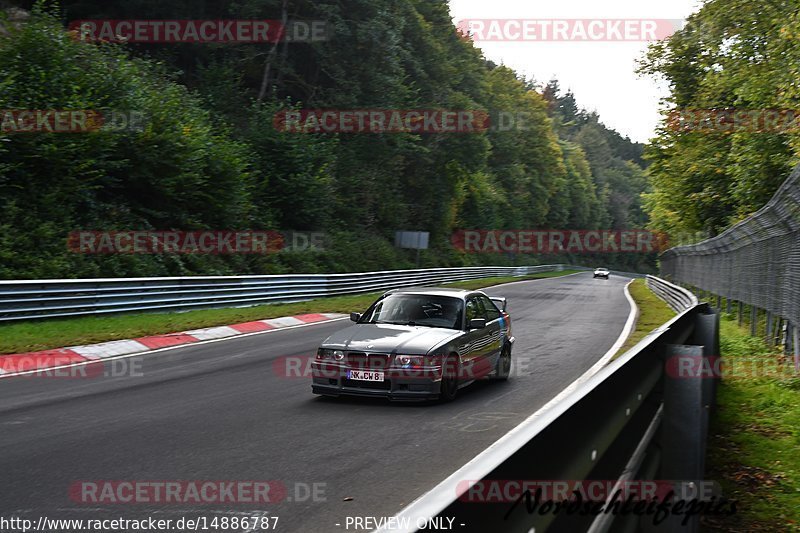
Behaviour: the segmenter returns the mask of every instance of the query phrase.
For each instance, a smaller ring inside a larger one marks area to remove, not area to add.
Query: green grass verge
[[[719,385],[717,395],[718,406],[711,423],[706,477],[720,482],[726,496],[738,501],[736,514],[731,517],[704,519],[704,531],[800,531],[800,377],[794,374],[793,365],[759,338],[751,337],[747,328],[738,326],[734,317],[724,316],[721,322],[721,352],[729,370]]]
[[[647,287],[644,279],[636,279],[631,284],[629,288],[632,297],[638,306],[639,312],[635,328],[620,350],[616,353],[615,358],[627,351],[647,335],[655,329],[661,326],[673,318],[676,314],[666,303],[657,296]]]
[[[154,335],[309,313],[346,313],[352,311],[364,311],[381,293],[333,297],[294,303],[263,305],[244,308],[227,308],[165,313],[127,314],[108,316],[42,320],[0,325],[0,354],[20,353]],[[563,271],[536,274],[520,277],[498,277],[445,284],[450,287],[476,289],[516,281],[564,276],[578,271]]]

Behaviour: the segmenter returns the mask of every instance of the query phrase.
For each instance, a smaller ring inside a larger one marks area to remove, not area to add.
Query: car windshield
[[[365,315],[361,322],[379,324],[393,324],[435,327],[453,329],[461,329],[463,302],[460,298],[430,295],[408,294],[394,294],[388,296],[375,304]]]

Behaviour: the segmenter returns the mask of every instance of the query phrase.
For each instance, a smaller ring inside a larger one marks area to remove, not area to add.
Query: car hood
[[[381,324],[356,324],[334,334],[323,342],[324,347],[343,349],[353,351],[366,351],[376,353],[426,354],[433,348],[453,338],[460,336],[463,332],[451,329]]]

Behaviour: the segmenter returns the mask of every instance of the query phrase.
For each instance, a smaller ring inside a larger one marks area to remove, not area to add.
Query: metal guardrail
[[[649,288],[672,308],[675,312],[680,312],[698,305],[698,298],[691,292],[686,289],[654,276],[648,275],[646,278],[646,283]]]
[[[765,338],[773,344],[783,344],[786,353],[794,352],[796,369],[800,371],[800,262],[800,164],[764,208],[715,237],[692,245],[676,247],[666,251],[660,258],[662,276],[672,281],[694,287],[717,297],[717,308],[721,307],[721,297],[727,300],[727,311],[731,312],[734,305],[738,308],[740,324],[744,305],[749,307],[752,335],[756,334],[760,309],[765,312]]]
[[[0,281],[0,322],[46,318],[82,316],[138,311],[173,311],[222,307],[249,306],[268,303],[300,301],[328,296],[374,292],[408,286],[437,284],[499,276],[518,276],[551,271],[562,271],[566,268],[581,270],[585,268],[559,264],[517,267],[477,267],[406,270],[343,274],[240,276],[138,278]]]
[[[656,528],[652,514],[640,516],[630,513],[577,514],[542,512],[546,498],[530,512],[522,494],[513,502],[471,501],[472,489],[481,486],[483,491],[493,483],[516,481],[539,482],[597,480],[616,480],[621,484],[631,480],[669,480],[696,487],[704,476],[704,462],[709,412],[714,403],[716,382],[712,379],[687,379],[666,371],[669,358],[679,355],[709,358],[719,353],[719,316],[706,304],[698,304],[689,292],[657,278],[650,278],[650,285],[666,292],[676,305],[691,304],[670,321],[650,334],[631,349],[584,381],[564,398],[532,416],[435,488],[399,513],[395,518],[412,526],[391,530],[416,531],[426,519],[453,520],[459,531],[545,532],[672,531],[697,532],[700,516],[691,517],[684,526],[681,515],[670,515]]]

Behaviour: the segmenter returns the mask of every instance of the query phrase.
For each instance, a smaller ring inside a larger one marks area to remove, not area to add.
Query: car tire
[[[450,402],[456,398],[458,390],[458,372],[459,366],[458,359],[455,355],[450,355],[443,361],[443,373],[440,388],[439,401],[443,403]]]
[[[511,363],[511,347],[507,343],[503,348],[497,361],[494,374],[493,379],[499,381],[507,381],[510,375]]]

